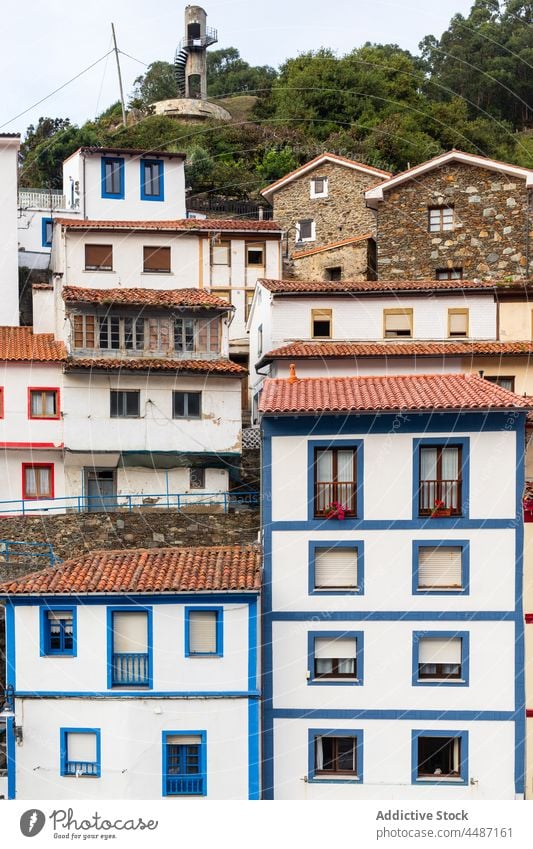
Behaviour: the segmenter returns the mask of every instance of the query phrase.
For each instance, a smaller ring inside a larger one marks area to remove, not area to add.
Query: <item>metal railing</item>
[[[340,505],[346,515],[355,515],[356,511],[356,481],[336,482],[329,481],[325,482],[316,481],[315,490],[315,516],[328,516],[331,512],[335,512],[335,507]]]
[[[442,509],[449,510],[455,515],[460,513],[462,508],[462,481],[458,479],[452,479],[450,480],[421,480],[419,486],[419,513],[422,515],[433,513],[438,505],[442,504]]]
[[[178,51],[184,48],[207,47],[218,41],[218,34],[216,29],[211,27],[205,26],[205,34],[197,37],[193,37],[185,36],[180,42],[178,46]]]
[[[98,764],[93,762],[81,761],[67,761],[65,765],[65,774],[77,776],[88,775],[99,776],[99,771]]]
[[[18,191],[18,207],[23,209],[28,208],[51,209],[65,209],[65,198],[61,191],[40,189],[23,189]]]
[[[22,559],[44,558],[48,560],[51,566],[62,561],[54,553],[52,544],[46,543],[38,543],[23,541],[0,540],[0,557],[6,563],[15,561],[19,562]]]
[[[33,513],[88,512],[100,512],[131,511],[138,509],[163,508],[179,511],[193,507],[215,507],[227,512],[233,509],[251,508],[259,506],[259,491],[227,491],[210,493],[149,493],[132,494],[67,496],[47,499],[31,500],[14,500],[0,501],[0,515],[24,515]]]
[[[139,653],[124,652],[120,653],[113,653],[112,658],[112,686],[131,685],[145,686],[149,684],[149,657],[147,653]]]
[[[257,220],[273,220],[273,209],[251,201],[237,200],[230,200],[222,198],[212,197],[190,197],[187,202],[187,207],[190,211],[206,213],[226,213]]]
[[[187,777],[168,775],[166,777],[166,789],[167,795],[203,795],[204,781],[203,776]]]

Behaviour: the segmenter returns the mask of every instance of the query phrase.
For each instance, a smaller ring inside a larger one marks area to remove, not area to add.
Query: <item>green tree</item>
[[[237,93],[248,92],[252,94],[269,91],[277,75],[276,70],[269,66],[252,66],[240,57],[239,51],[233,47],[207,52],[207,84],[209,97],[229,96]]]
[[[155,61],[149,65],[145,74],[137,77],[134,83],[134,88],[129,104],[131,108],[145,109],[152,104],[158,101],[177,97],[177,84],[173,65],[164,61]]]

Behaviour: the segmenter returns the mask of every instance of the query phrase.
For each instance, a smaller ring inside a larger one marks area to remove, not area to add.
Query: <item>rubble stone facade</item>
[[[377,211],[378,279],[419,279],[436,278],[438,270],[461,269],[463,278],[502,279],[516,280],[527,277],[533,270],[530,245],[533,240],[533,218],[525,180],[488,169],[461,163],[450,163],[433,169],[409,181],[385,190]],[[429,232],[429,208],[453,208],[453,229]]]

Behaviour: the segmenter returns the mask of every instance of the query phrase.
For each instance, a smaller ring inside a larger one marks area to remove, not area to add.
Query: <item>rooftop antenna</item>
[[[117,45],[114,23],[111,23],[113,43],[114,45],[114,50],[116,58],[118,77],[119,82],[120,96],[122,111],[122,118],[123,126],[126,127],[126,112],[124,99],[123,88],[120,65],[119,58],[119,53]]]

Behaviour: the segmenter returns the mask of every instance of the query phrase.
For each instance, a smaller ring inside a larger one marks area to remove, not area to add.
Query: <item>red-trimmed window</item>
[[[54,497],[54,464],[37,463],[33,464],[29,463],[22,463],[22,489],[23,499],[31,500],[48,499]]]
[[[28,419],[60,419],[60,393],[58,388],[40,387],[30,387],[28,390]]]

